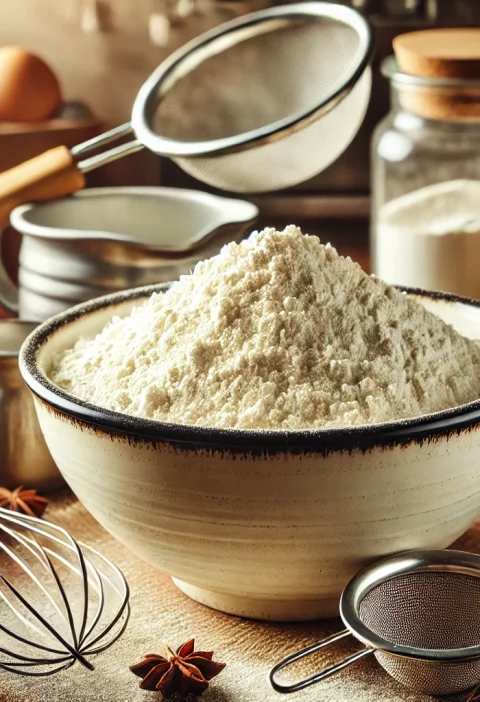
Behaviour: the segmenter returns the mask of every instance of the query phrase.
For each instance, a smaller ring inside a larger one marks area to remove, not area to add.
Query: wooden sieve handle
[[[0,174],[0,228],[4,226],[8,221],[11,211],[17,206],[33,200],[45,200],[58,197],[72,193],[84,187],[85,183],[84,177],[78,168],[71,153],[67,147],[59,146],[48,151]]]

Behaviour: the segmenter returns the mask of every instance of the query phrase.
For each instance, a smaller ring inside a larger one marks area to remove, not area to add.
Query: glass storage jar
[[[480,299],[480,80],[469,78],[421,77],[401,72],[392,56],[382,64],[382,73],[389,78],[391,87],[391,111],[378,126],[373,134],[371,244],[372,270],[379,277],[391,284],[447,291]]]

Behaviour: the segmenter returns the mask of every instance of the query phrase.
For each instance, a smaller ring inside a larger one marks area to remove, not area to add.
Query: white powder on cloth
[[[53,381],[73,395],[94,404],[131,415],[170,422],[216,427],[291,430],[359,425],[417,416],[451,407],[480,398],[480,345],[463,337],[421,305],[381,281],[364,273],[360,266],[312,236],[305,236],[293,225],[280,232],[268,228],[239,244],[226,245],[218,256],[198,264],[192,274],[182,277],[168,292],[153,295],[126,318],[113,318],[93,340],[80,340],[56,359],[50,375]]]

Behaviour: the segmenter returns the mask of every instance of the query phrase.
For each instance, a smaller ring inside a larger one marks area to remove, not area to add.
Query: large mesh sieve
[[[156,153],[170,156],[187,172],[210,185],[239,192],[260,192],[288,187],[308,179],[323,170],[343,152],[355,135],[364,117],[370,94],[371,75],[368,66],[372,46],[370,30],[362,16],[350,8],[323,2],[308,2],[268,9],[231,21],[193,41],[162,64],[141,89],[133,108],[132,125],[138,139]]]
[[[252,193],[283,189],[300,183],[319,173],[338,158],[354,137],[363,119],[370,96],[371,74],[369,64],[373,46],[370,26],[360,13],[348,6],[327,2],[303,2],[297,4],[277,6],[239,17],[199,36],[175,52],[159,66],[141,88],[134,103],[131,121],[73,147],[56,147],[0,175],[0,217],[7,219],[13,207],[29,200],[42,200],[69,194],[85,186],[84,174],[146,147],[158,154],[173,159],[187,172],[210,185],[235,192]]]
[[[419,692],[431,695],[446,695],[469,690],[480,683],[480,556],[454,551],[416,551],[388,559],[365,570],[351,581],[342,595],[340,613],[347,629],[332,637],[288,657],[272,670],[271,682],[279,692],[287,692],[300,689],[329,676],[363,656],[373,652],[377,660],[392,677]],[[349,634],[366,644],[366,648],[341,662],[294,685],[281,685],[274,680],[273,675],[284,666]]]

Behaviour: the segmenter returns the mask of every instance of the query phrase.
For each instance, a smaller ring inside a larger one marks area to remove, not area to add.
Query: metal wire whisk
[[[116,641],[126,628],[129,616],[129,587],[121,571],[105,557],[90,547],[76,540],[64,529],[49,522],[0,508],[0,668],[17,674],[33,676],[46,676],[68,668],[77,661],[90,670],[94,668],[88,657],[106,649]]]

